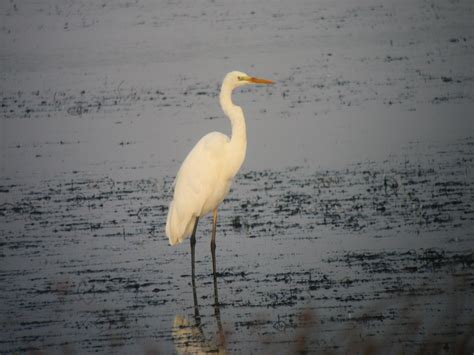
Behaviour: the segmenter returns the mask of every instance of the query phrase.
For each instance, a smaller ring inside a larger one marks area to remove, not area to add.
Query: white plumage
[[[274,83],[268,80],[251,77],[242,72],[234,71],[227,74],[221,87],[220,100],[221,107],[232,123],[232,134],[231,138],[219,132],[212,132],[200,139],[185,159],[176,177],[173,199],[169,207],[166,226],[166,234],[171,245],[180,243],[192,234],[197,218],[205,215],[214,210],[217,214],[217,208],[227,195],[230,189],[232,181],[240,168],[245,158],[247,141],[245,119],[241,108],[233,104],[231,97],[234,88],[252,83],[270,84]]]
[[[173,200],[170,204],[167,221],[166,232],[171,245],[179,244],[192,233],[196,217],[204,216],[220,204],[229,192],[233,176],[227,172],[226,161],[227,151],[230,140],[226,135],[218,132],[212,132],[203,137],[195,146],[186,158],[176,178]]]

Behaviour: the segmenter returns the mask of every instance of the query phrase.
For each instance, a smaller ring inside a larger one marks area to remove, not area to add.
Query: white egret
[[[180,243],[191,235],[191,246],[192,272],[194,276],[194,250],[196,241],[195,236],[199,218],[213,211],[213,221],[211,243],[211,248],[214,278],[216,276],[215,255],[215,241],[217,218],[217,209],[229,192],[232,181],[239,170],[245,158],[247,142],[245,117],[241,108],[233,103],[231,98],[232,92],[235,88],[250,84],[273,84],[274,81],[253,77],[238,71],[232,71],[226,75],[223,81],[220,94],[220,106],[231,122],[232,128],[232,134],[231,138],[219,132],[213,132],[202,137],[187,156],[179,169],[175,182],[173,199],[169,206],[169,210],[166,224],[166,234],[171,245]]]

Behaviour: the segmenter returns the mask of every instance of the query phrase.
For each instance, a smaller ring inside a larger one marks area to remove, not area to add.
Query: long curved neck
[[[220,103],[223,110],[230,120],[232,128],[232,134],[230,142],[229,157],[230,170],[232,174],[231,178],[238,172],[245,158],[247,142],[246,125],[242,109],[238,106],[233,104],[231,96],[232,94],[233,87],[224,81],[220,94]]]

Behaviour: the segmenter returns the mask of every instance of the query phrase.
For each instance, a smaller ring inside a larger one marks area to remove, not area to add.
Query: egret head
[[[223,85],[230,85],[233,89],[241,86],[252,84],[274,84],[273,81],[256,77],[249,76],[248,74],[238,71],[233,71],[228,73],[224,79]]]

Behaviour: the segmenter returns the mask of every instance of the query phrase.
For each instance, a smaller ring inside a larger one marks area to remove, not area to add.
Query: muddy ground
[[[1,82],[0,269],[0,352],[86,353],[180,353],[184,352],[275,353],[415,352],[472,353],[474,349],[474,131],[473,126],[474,96],[474,5],[469,1],[370,1],[343,2],[277,1],[265,5],[248,2],[63,1],[21,2],[13,0],[0,5]],[[196,280],[191,279],[189,243],[171,248],[163,232],[171,185],[181,161],[200,136],[214,129],[229,133],[229,124],[217,105],[218,87],[226,71],[237,69],[278,81],[276,86],[245,88],[234,96],[247,113],[248,157],[220,211],[217,241],[217,282],[213,282],[209,247],[211,218],[202,218],[198,229]]]

